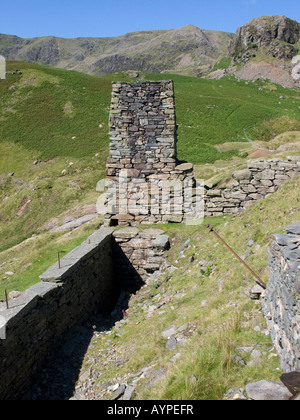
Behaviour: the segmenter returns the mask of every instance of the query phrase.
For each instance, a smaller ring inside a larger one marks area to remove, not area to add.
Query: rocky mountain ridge
[[[68,69],[100,76],[121,71],[133,70],[154,73],[171,73],[201,77],[220,78],[228,74],[234,74],[237,78],[247,80],[268,79],[272,82],[288,87],[298,86],[300,77],[296,81],[292,74],[293,66],[292,59],[300,52],[300,24],[296,21],[283,16],[263,16],[254,19],[239,28],[235,34],[201,29],[193,25],[188,25],[177,29],[135,32],[112,38],[82,38],[66,39],[53,36],[25,39],[9,35],[0,35],[0,55],[4,56],[9,60],[33,62],[53,67]]]
[[[229,53],[233,58],[235,62],[239,60],[246,62],[252,57],[257,55],[257,52],[263,52],[271,57],[281,60],[291,60],[298,53],[300,36],[300,25],[299,23],[284,16],[263,16],[265,17],[256,18],[239,28],[233,41],[231,41],[229,48]]]
[[[84,38],[68,39],[53,37],[44,37],[29,39],[23,39],[16,36],[0,35],[0,55],[4,56],[9,60],[17,60],[33,62],[49,66],[74,70],[90,74],[103,75],[110,73],[135,69],[151,72],[163,72],[167,71],[193,75],[198,75],[211,68],[218,59],[226,53],[229,42],[233,39],[233,34],[222,32],[203,30],[192,25],[188,25],[178,29],[155,31],[132,32],[116,38]]]

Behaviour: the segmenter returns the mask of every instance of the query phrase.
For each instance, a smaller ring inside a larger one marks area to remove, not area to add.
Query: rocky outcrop
[[[32,62],[55,67],[59,61],[60,53],[59,38],[53,37],[48,37],[28,39],[23,39],[16,36],[12,36],[0,34],[0,47],[1,53],[7,60],[11,60]]]
[[[271,63],[264,61],[253,61],[249,60],[240,70],[234,72],[235,76],[240,80],[250,80],[254,82],[258,80],[268,80],[273,83],[281,85],[287,88],[294,88],[297,84],[292,76],[292,66],[290,63],[277,60]]]
[[[28,49],[26,55],[25,54],[26,61],[33,62],[37,62],[44,65],[51,66],[55,66],[59,59],[59,44],[57,38],[51,37],[37,45],[33,41],[28,44],[32,44],[31,48]]]
[[[233,64],[225,73],[233,73],[238,79],[255,81],[261,79],[265,79],[283,86],[291,88],[299,86],[299,81],[294,78],[292,73],[293,67],[292,59],[299,54],[300,42],[300,24],[296,21],[290,19],[284,16],[264,16],[252,20],[248,23],[238,28],[235,36],[229,46],[228,52]],[[234,64],[243,64],[237,68]]]
[[[90,68],[92,72],[98,75],[104,75],[110,73],[129,70],[133,69],[145,71],[153,73],[158,73],[163,70],[163,66],[158,64],[151,64],[151,57],[146,55],[139,57],[141,58],[126,56],[127,55],[114,54],[100,59],[91,65]]]
[[[229,54],[233,57],[234,61],[239,61],[246,62],[251,58],[257,55],[258,52],[263,52],[266,54],[281,60],[291,60],[298,52],[297,44],[300,38],[300,25],[299,23],[284,16],[266,16],[251,20],[250,22],[245,25],[238,28],[235,38],[230,44],[229,49]]]

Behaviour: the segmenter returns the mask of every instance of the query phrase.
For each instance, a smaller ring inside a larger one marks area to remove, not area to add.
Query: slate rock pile
[[[117,258],[118,264],[115,269],[117,278],[121,279],[122,285],[124,289],[133,293],[137,291],[142,285],[148,281],[149,277],[159,271],[162,266],[166,261],[167,251],[170,246],[169,237],[163,230],[150,228],[140,231],[135,227],[124,228],[126,229],[115,230],[113,234],[115,241],[114,250],[114,254]]]

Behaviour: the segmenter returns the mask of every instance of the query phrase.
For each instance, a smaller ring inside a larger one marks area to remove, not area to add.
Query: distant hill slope
[[[23,39],[16,36],[6,35],[0,35],[0,55],[4,56],[9,60],[18,60],[78,71],[89,74],[102,75],[125,70],[140,70],[150,72],[167,72],[191,75],[199,75],[210,70],[218,59],[227,54],[228,45],[233,38],[234,34],[200,29],[192,25],[188,25],[179,29],[136,32],[113,38],[84,38],[68,39],[53,37],[44,37],[29,39]]]

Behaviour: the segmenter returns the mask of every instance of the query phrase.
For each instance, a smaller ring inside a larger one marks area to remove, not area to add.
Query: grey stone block
[[[298,235],[300,235],[300,223],[298,222],[299,223],[295,223],[286,227],[285,230],[286,231],[291,234]]]
[[[170,246],[169,237],[168,235],[162,235],[158,237],[152,241],[151,246],[165,250],[166,249]]]

